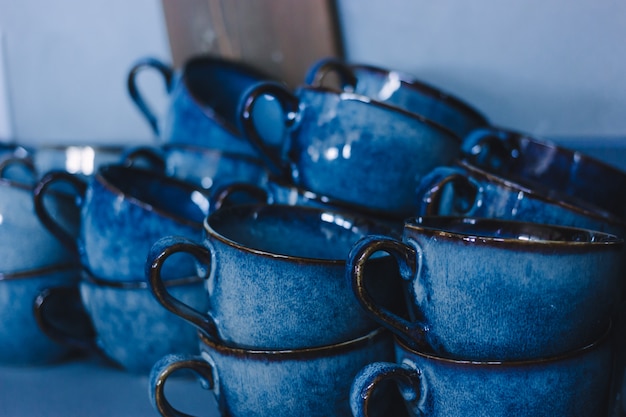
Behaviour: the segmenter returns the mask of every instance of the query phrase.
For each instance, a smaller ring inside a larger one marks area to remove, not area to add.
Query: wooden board
[[[190,56],[207,53],[247,62],[286,82],[291,88],[303,82],[305,72],[313,62],[324,57],[343,57],[343,47],[334,0],[162,0],[164,14],[174,65],[179,68]]]

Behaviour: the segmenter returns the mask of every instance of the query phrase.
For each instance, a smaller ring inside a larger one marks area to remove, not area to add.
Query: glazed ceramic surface
[[[263,83],[252,89],[242,101],[242,119],[246,136],[266,158],[275,171],[300,187],[334,199],[401,218],[414,214],[416,209],[414,190],[422,176],[438,165],[449,163],[456,157],[460,147],[460,139],[451,132],[428,120],[411,113],[353,93],[342,93],[323,88],[301,87],[293,94],[278,84]],[[283,105],[287,133],[278,145],[270,144],[253,128],[255,102],[261,97],[273,96]]]
[[[151,126],[154,132],[165,143],[183,143],[254,156],[257,154],[249,143],[241,138],[237,122],[237,108],[240,98],[246,90],[256,83],[270,79],[267,75],[242,63],[209,56],[194,56],[188,60],[180,71],[176,71],[167,65],[153,58],[142,59],[135,63],[128,76],[128,87],[131,98]],[[139,73],[147,68],[163,76],[168,96],[168,104],[164,115],[159,119],[156,112],[147,103],[137,85],[136,79]],[[259,119],[273,119],[281,117],[279,105],[264,101],[259,112]],[[262,132],[266,130],[265,124],[261,122],[257,125]]]
[[[387,228],[371,221],[351,214],[299,206],[267,205],[240,205],[221,209],[211,214],[205,223],[205,240],[200,244],[176,237],[163,238],[153,245],[146,266],[152,289],[159,301],[168,309],[192,322],[211,337],[232,346],[265,349],[292,349],[325,345],[345,341],[378,327],[355,301],[345,277],[346,258],[352,244],[365,234],[388,232]],[[208,311],[192,311],[169,294],[162,284],[160,268],[169,256],[178,253],[188,253],[196,257],[207,273],[206,289],[210,300]],[[380,256],[369,263],[372,272],[381,278],[374,291],[384,300],[398,296],[391,282],[386,280],[396,273],[394,260],[387,256]]]
[[[42,292],[58,287],[68,287],[76,284],[79,278],[79,271],[77,267],[70,264],[58,264],[39,268],[35,268],[15,273],[0,273],[0,330],[0,363],[12,365],[39,365],[55,362],[68,357],[72,349],[48,337],[39,326],[34,311],[35,301]],[[60,318],[67,316],[68,312],[61,310],[54,311],[48,319]]]
[[[462,149],[463,158],[469,163],[494,174],[520,182],[530,183],[535,188],[554,189],[572,197],[581,199],[597,206],[623,219],[626,219],[626,173],[580,152],[567,149],[552,142],[525,134],[501,128],[486,128],[477,130],[464,139]]]
[[[606,336],[583,348],[553,357],[535,361],[508,362],[498,361],[490,362],[456,361],[412,349],[400,342],[396,342],[396,362],[381,362],[369,364],[358,373],[351,389],[351,408],[353,417],[367,417],[372,415],[367,408],[368,402],[378,387],[389,381],[396,382],[404,396],[404,400],[409,416],[456,417],[508,417],[513,416],[527,417],[552,416],[574,417],[607,416],[607,393],[610,385],[611,347]]]
[[[336,74],[340,77],[341,86],[344,90],[370,97],[375,100],[396,106],[425,117],[447,128],[462,138],[475,129],[489,125],[487,118],[467,102],[422,81],[411,75],[397,71],[375,66],[345,62],[334,58],[318,60],[310,69],[306,76],[307,84],[315,86],[322,85],[323,79],[330,74]]]
[[[148,287],[142,283],[114,282],[96,279],[86,274],[80,284],[81,299],[95,330],[95,345],[107,357],[127,371],[147,374],[156,361],[165,355],[172,353],[191,354],[198,353],[198,340],[195,328],[180,318],[164,309],[153,297]],[[196,277],[183,280],[168,283],[168,290],[177,297],[197,309],[207,309],[206,293],[202,290],[202,281]]]
[[[79,252],[83,266],[101,279],[145,281],[144,270],[146,257],[152,244],[165,235],[181,235],[200,241],[202,230],[202,221],[207,214],[209,202],[204,190],[187,182],[172,178],[156,171],[115,165],[105,165],[86,183],[75,176],[60,172],[51,172],[40,181],[36,197],[43,198],[50,189],[51,184],[69,182],[75,186],[82,199],[78,202],[80,209],[80,232],[75,235],[69,234],[59,226],[53,214],[40,207],[40,219],[68,245]],[[194,260],[182,258],[166,266],[165,277],[178,278],[195,274]]]
[[[524,184],[518,183],[483,170],[465,162],[459,162],[457,166],[439,167],[432,170],[421,182],[417,191],[417,198],[420,202],[419,215],[461,215],[471,217],[484,217],[516,220],[576,227],[601,231],[624,237],[626,233],[626,222],[620,218],[600,209],[581,200],[575,200],[553,190],[536,189]]]
[[[203,337],[201,341],[201,356],[172,355],[165,357],[153,367],[150,378],[150,395],[154,407],[163,416],[176,416],[181,415],[167,400],[163,388],[167,379],[172,372],[179,369],[190,369],[199,375],[203,384],[211,390],[216,399],[222,416],[239,417],[273,416],[278,417],[309,417],[348,416],[350,412],[349,405],[349,393],[352,380],[363,366],[377,360],[393,360],[393,345],[388,333],[377,330],[364,336],[339,344],[311,349],[269,351],[236,349],[217,344]],[[378,416],[385,415],[373,413]]]
[[[410,219],[406,220],[402,242],[386,237],[369,236],[359,241],[350,253],[347,269],[356,297],[372,316],[405,340],[443,356],[471,360],[524,360],[548,357],[579,348],[598,338],[612,318],[621,300],[623,241],[612,235],[587,230],[509,221],[435,216]],[[388,251],[398,259],[403,278],[407,283],[407,305],[411,317],[401,317],[371,298],[372,292],[366,288],[362,262],[378,251]]]

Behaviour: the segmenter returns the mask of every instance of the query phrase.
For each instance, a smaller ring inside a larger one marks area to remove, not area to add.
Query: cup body
[[[201,356],[195,357],[172,355],[164,358],[153,367],[150,378],[150,392],[153,405],[163,416],[179,415],[168,402],[162,387],[172,370],[188,368],[200,375],[204,384],[209,387],[216,399],[222,416],[249,417],[264,416],[289,417],[344,416],[349,414],[349,393],[352,380],[362,367],[381,358],[393,359],[393,345],[388,333],[378,329],[364,336],[338,344],[307,349],[266,351],[231,348],[201,336]]]
[[[411,348],[399,340],[396,341],[396,361],[389,363],[373,363],[362,369],[355,378],[351,391],[352,416],[357,417],[366,417],[371,415],[367,409],[367,404],[377,386],[382,386],[383,381],[395,380],[403,394],[409,416],[456,417],[542,416],[549,417],[554,416],[579,417],[608,415],[608,393],[611,381],[611,370],[612,352],[609,337],[605,334],[591,344],[561,355],[534,360],[509,362],[505,361],[486,362],[463,360],[452,360]]]
[[[371,231],[386,232],[388,228],[352,214],[300,206],[266,205],[262,204],[226,207],[211,214],[205,222],[205,237],[202,245],[174,237],[163,238],[154,244],[146,265],[152,290],[159,301],[168,309],[193,323],[211,337],[232,346],[263,349],[294,349],[332,344],[349,340],[377,327],[355,301],[345,277],[346,258],[352,243]],[[169,295],[161,283],[160,267],[169,255],[181,252],[193,254],[207,273],[206,288],[209,298],[209,311],[192,311]],[[381,278],[374,291],[384,300],[396,297],[399,293],[388,278],[395,273],[395,264],[389,256],[381,256],[371,261],[371,271]]]
[[[39,326],[36,311],[36,301],[39,296],[46,291],[51,291],[57,288],[65,288],[75,286],[79,278],[79,269],[73,264],[58,264],[10,273],[0,273],[0,314],[2,318],[0,322],[0,363],[21,366],[49,364],[69,357],[73,349],[49,337]],[[68,311],[62,308],[47,313],[47,319],[67,319]]]
[[[447,128],[462,138],[474,130],[483,127],[489,126],[489,122],[485,116],[467,102],[420,80],[409,74],[385,68],[369,65],[346,62],[332,58],[325,58],[313,64],[306,76],[308,84],[315,86],[320,85],[326,76],[333,73],[338,76],[342,89],[370,97],[375,100],[399,107],[427,118]]]
[[[370,236],[359,241],[350,253],[348,269],[356,297],[371,315],[408,342],[446,357],[483,361],[494,360],[525,360],[553,356],[579,348],[598,338],[612,319],[620,303],[623,277],[622,260],[623,241],[615,236],[588,230],[500,220],[433,216],[406,220],[402,242],[393,239]],[[406,286],[408,318],[395,314],[371,299],[369,290],[365,289],[361,262],[370,254],[380,250],[392,252],[398,260]]]

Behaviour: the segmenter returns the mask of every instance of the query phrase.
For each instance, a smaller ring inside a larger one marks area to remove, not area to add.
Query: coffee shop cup
[[[423,116],[447,128],[462,138],[476,129],[490,125],[488,119],[479,111],[464,100],[418,79],[414,76],[407,73],[371,65],[347,62],[336,58],[323,58],[312,65],[306,75],[306,84],[314,86],[328,85],[328,78],[335,76],[338,82],[338,87],[344,91],[357,93],[388,104],[400,107],[406,110]]]
[[[350,399],[352,417],[368,417],[372,415],[369,409],[372,398],[379,388],[392,381],[402,393],[402,399],[409,416],[448,417],[551,417],[555,416],[572,417],[607,416],[609,405],[608,394],[611,382],[612,349],[609,334],[604,334],[587,345],[558,355],[531,360],[515,361],[478,361],[450,358],[412,347],[396,338],[396,362],[378,362],[369,364],[358,373],[351,388]]]
[[[621,300],[623,239],[602,232],[533,223],[461,217],[434,216],[406,219],[402,240],[372,235],[363,238],[354,245],[348,258],[347,273],[357,300],[372,317],[412,345],[448,357],[481,361],[498,360],[515,361],[553,356],[576,349],[596,339],[614,316]],[[402,278],[406,283],[407,316],[398,315],[374,300],[364,273],[369,255],[381,252],[390,253],[397,259]]]
[[[626,236],[626,221],[588,202],[570,197],[555,189],[537,188],[530,184],[523,183],[488,172],[466,161],[458,161],[456,165],[437,167],[423,178],[417,190],[417,199],[420,205],[417,215],[453,215],[473,217],[484,217],[552,224],[597,230],[617,235],[621,237]]]
[[[352,214],[301,206],[269,205],[260,204],[225,207],[209,215],[204,224],[204,239],[202,243],[175,236],[164,237],[153,245],[146,263],[146,273],[155,297],[164,307],[193,324],[208,336],[231,346],[256,349],[291,349],[306,348],[343,342],[378,327],[355,301],[345,276],[346,258],[353,243],[368,233],[386,233],[389,229],[370,220]],[[206,279],[205,287],[209,298],[209,309],[202,311],[191,308],[168,292],[161,277],[161,268],[170,256],[180,253],[194,256]],[[381,256],[368,262],[372,272],[380,276],[380,284],[371,289],[382,303],[400,295],[389,278],[395,273],[395,263],[389,256]]]
[[[52,264],[44,266],[26,269],[21,271],[0,273],[0,314],[3,318],[0,322],[0,363],[7,365],[24,366],[48,364],[68,359],[76,350],[50,337],[38,326],[41,320],[54,321],[58,323],[72,324],[74,310],[70,304],[59,304],[54,301],[59,299],[58,295],[70,291],[76,291],[76,284],[79,278],[79,271],[75,264]],[[44,303],[40,301],[44,296],[50,302]]]
[[[209,200],[205,190],[188,182],[173,178],[153,170],[112,164],[103,166],[87,181],[80,177],[63,171],[48,172],[38,183],[34,192],[35,208],[41,222],[69,248],[79,254],[83,268],[100,278],[116,281],[145,281],[144,269],[146,257],[152,244],[164,235],[179,235],[200,240],[203,220],[208,213]],[[47,210],[43,200],[55,184],[70,184],[80,198],[75,199],[75,204],[80,210],[78,221],[80,225],[77,232],[68,231],[55,215]],[[181,257],[167,265],[164,277],[173,279],[196,274],[194,260]]]
[[[389,333],[379,328],[359,337],[332,345],[298,349],[275,350],[248,349],[231,347],[200,334],[200,356],[182,355],[168,355],[153,366],[149,380],[150,397],[154,408],[164,417],[187,415],[177,409],[168,401],[164,387],[170,376],[181,370],[190,370],[196,374],[203,386],[211,391],[215,398],[222,416],[241,417],[271,416],[276,417],[311,417],[346,416],[350,413],[349,394],[352,381],[361,368],[372,362],[383,360],[393,360],[393,343]],[[382,416],[381,410],[373,415]],[[170,383],[177,382],[171,378]]]
[[[241,62],[207,55],[197,55],[188,59],[179,71],[157,59],[149,57],[137,60],[133,65],[128,75],[127,84],[131,99],[148,122],[155,135],[159,137],[161,143],[183,143],[205,147],[223,151],[258,156],[249,143],[242,138],[237,122],[237,108],[240,97],[253,84],[272,79],[259,70]],[[150,105],[146,91],[142,92],[138,78],[142,71],[152,71],[162,77],[165,84],[167,102],[163,111],[159,113],[154,105]],[[265,133],[268,127],[264,121],[280,118],[280,109],[277,104],[262,99],[259,109],[258,129]]]
[[[0,168],[0,251],[3,255],[0,259],[0,271],[8,273],[41,268],[50,265],[76,262],[75,254],[61,245],[58,239],[41,224],[34,209],[32,196],[33,188],[32,184],[36,181],[34,169],[27,159],[20,158],[13,158],[2,161]],[[52,189],[45,201],[46,208],[57,217],[65,219],[72,214],[73,201],[71,197]],[[20,175],[12,176],[16,171],[9,173],[10,168],[17,167]]]
[[[240,116],[244,135],[264,157],[273,173],[300,187],[325,196],[389,216],[401,218],[414,214],[416,209],[414,191],[422,176],[437,166],[449,163],[459,154],[460,138],[445,128],[421,116],[358,94],[342,92],[321,87],[303,86],[292,92],[277,83],[258,83],[243,96],[240,106]],[[254,111],[257,101],[270,96],[281,105],[284,113],[283,120],[278,122],[284,126],[286,132],[284,136],[270,140],[258,132],[254,125],[256,119]]]
[[[601,208],[622,219],[626,219],[626,173],[579,151],[571,150],[552,141],[504,128],[491,127],[476,130],[464,138],[462,146],[462,158],[471,164],[501,177],[529,184],[534,188],[556,189],[569,196],[586,201]]]

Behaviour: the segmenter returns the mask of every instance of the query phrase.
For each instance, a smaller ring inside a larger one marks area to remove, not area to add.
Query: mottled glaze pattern
[[[225,208],[212,213],[205,224],[205,241],[199,244],[173,237],[162,239],[153,246],[147,264],[147,273],[150,277],[151,287],[166,308],[188,319],[212,337],[234,346],[269,349],[285,349],[318,346],[345,341],[362,334],[377,326],[355,301],[345,277],[345,260],[352,244],[367,233],[386,232],[388,228],[350,214],[298,206],[266,205],[243,205]],[[169,255],[178,251],[194,254],[209,273],[206,283],[210,304],[207,311],[188,312],[185,306],[169,298],[160,287],[159,266]],[[389,299],[397,294],[385,280],[396,271],[394,262],[389,256],[371,260],[372,273],[381,278],[375,289],[382,299]]]
[[[358,242],[351,251],[347,269],[357,298],[372,316],[406,340],[444,356],[472,360],[521,360],[545,357],[576,349],[596,339],[610,321],[621,300],[622,276],[621,261],[623,241],[604,233],[535,224],[482,219],[435,217],[424,217],[406,220],[402,242],[384,237],[369,236]],[[362,291],[364,280],[359,278],[360,260],[377,250],[388,250],[396,256],[407,285],[407,304],[411,318],[400,317],[367,297],[370,291]]]
[[[33,311],[36,298],[45,290],[57,287],[63,287],[75,285],[79,278],[79,272],[77,268],[66,265],[55,265],[42,268],[29,270],[18,273],[0,273],[0,339],[0,363],[11,365],[39,365],[55,362],[67,357],[71,351],[69,347],[52,340],[41,329],[38,324]]]
[[[0,254],[0,271],[7,273],[34,269],[53,264],[75,261],[75,254],[60,244],[59,240],[41,224],[34,210],[31,187],[0,178]],[[70,211],[74,203],[69,197],[56,193],[50,193],[49,198],[45,200],[50,211],[56,216],[63,217]]]
[[[568,149],[548,140],[509,130],[494,127],[476,130],[464,139],[462,149],[463,158],[469,163],[502,177],[531,184],[533,188],[553,189],[575,198],[582,199],[624,219],[626,218],[626,173],[580,152]]]
[[[395,381],[403,394],[408,414],[412,417],[424,416],[435,417],[550,417],[559,416],[576,417],[607,416],[607,394],[610,383],[611,345],[604,338],[583,349],[540,361],[504,362],[477,362],[449,360],[411,349],[401,343],[396,343],[396,362],[381,362],[369,364],[358,373],[352,386],[350,400],[353,417],[367,417],[372,415],[364,405],[382,382]]]
[[[311,417],[348,416],[350,412],[349,403],[349,393],[352,380],[361,368],[370,363],[381,360],[393,360],[393,345],[388,333],[379,330],[339,345],[326,346],[314,349],[273,351],[234,349],[202,339],[200,356],[193,357],[177,355],[166,356],[153,367],[150,377],[150,390],[151,400],[156,410],[166,417],[177,415],[167,400],[162,389],[168,373],[173,368],[191,369],[202,376],[202,380],[215,396],[222,416],[239,417]]]
[[[198,341],[195,328],[178,317],[164,309],[154,298],[147,286],[116,286],[101,282],[83,280],[80,284],[81,299],[96,332],[96,345],[111,360],[126,370],[137,373],[148,373],[154,363],[166,354],[175,353],[193,354],[198,352]],[[198,309],[207,309],[206,293],[202,290],[202,281],[196,280],[188,283],[171,285],[167,288],[177,297]]]

